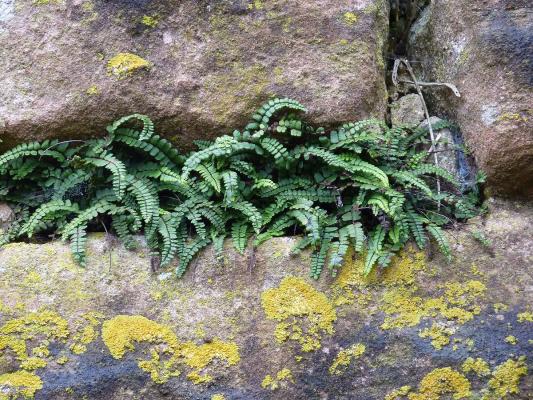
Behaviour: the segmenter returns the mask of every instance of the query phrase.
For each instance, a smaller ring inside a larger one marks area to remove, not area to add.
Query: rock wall
[[[480,168],[488,174],[488,187],[493,194],[529,197],[533,195],[533,63],[533,9],[530,1],[493,0],[470,2],[456,0],[430,2],[411,28],[408,46],[408,54],[421,80],[455,83],[462,94],[461,98],[456,98],[446,89],[429,89],[425,91],[433,113],[441,116],[445,115],[457,122]]]
[[[136,112],[152,116],[162,134],[184,147],[190,146],[192,139],[215,137],[241,127],[264,101],[274,96],[295,98],[308,107],[310,119],[320,124],[341,122],[372,116],[383,118],[387,101],[384,57],[388,26],[388,3],[383,0],[324,0],[316,1],[292,0],[186,0],[177,2],[165,0],[78,0],[74,1],[52,0],[1,0],[0,39],[0,135],[5,147],[24,141],[58,136],[72,138],[104,133],[106,124],[121,116]]]
[[[0,251],[0,398],[13,399],[25,396],[41,399],[233,399],[400,399],[421,400],[450,398],[530,399],[533,392],[532,368],[533,294],[532,264],[533,210],[532,206],[494,203],[488,219],[475,221],[450,235],[455,239],[453,263],[409,248],[381,276],[361,277],[362,259],[349,257],[337,277],[323,276],[318,282],[308,279],[309,254],[291,258],[289,252],[296,239],[273,239],[258,249],[254,266],[228,246],[220,260],[208,250],[192,265],[184,279],[176,280],[170,270],[151,271],[146,247],[131,253],[99,235],[89,239],[89,265],[83,270],[71,261],[68,247],[58,242],[43,244],[10,244]],[[490,240],[488,248],[473,239],[472,232],[480,231]]]

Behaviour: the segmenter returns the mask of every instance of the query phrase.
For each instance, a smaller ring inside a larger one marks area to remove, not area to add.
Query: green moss
[[[300,344],[303,351],[313,351],[321,347],[320,339],[323,333],[330,334],[334,332],[333,324],[337,317],[333,305],[324,294],[315,289],[301,278],[293,277],[285,277],[278,288],[267,289],[261,296],[263,308],[268,319],[279,321],[276,327],[275,337],[280,343],[290,339],[296,341]],[[302,323],[301,319],[307,319],[306,325]]]
[[[121,79],[131,75],[136,72],[142,69],[149,69],[152,65],[151,63],[144,59],[134,54],[130,53],[119,53],[108,61],[107,66],[108,74],[113,75]]]

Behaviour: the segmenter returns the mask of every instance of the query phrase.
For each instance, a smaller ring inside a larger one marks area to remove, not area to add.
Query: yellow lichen
[[[19,318],[8,320],[0,329],[0,350],[9,349],[16,355],[18,360],[23,361],[29,358],[26,341],[38,342],[36,347],[40,347],[41,353],[45,356],[49,355],[43,349],[43,341],[46,348],[49,340],[63,340],[67,338],[69,334],[67,321],[60,317],[57,313],[46,310],[30,313]]]
[[[473,372],[479,377],[486,376],[490,374],[490,370],[489,366],[487,362],[481,358],[475,358],[469,357],[463,362],[462,367],[462,371],[466,373]]]
[[[423,378],[418,387],[418,393],[411,393],[407,396],[411,400],[439,400],[441,395],[452,394],[453,400],[467,398],[471,395],[470,388],[470,383],[465,376],[449,367],[439,368],[432,371]]]
[[[232,342],[224,342],[218,339],[212,341],[199,346],[191,342],[187,342],[183,344],[180,353],[180,357],[184,358],[186,365],[194,369],[195,370],[186,376],[195,383],[209,382],[213,379],[210,375],[200,375],[201,370],[205,368],[209,364],[216,358],[227,361],[228,365],[236,365],[240,360],[239,350],[237,345]]]
[[[141,23],[146,26],[153,28],[154,28],[158,25],[159,21],[159,15],[157,14],[155,14],[151,16],[147,15],[143,15],[143,16],[141,19]]]
[[[411,390],[411,386],[405,385],[407,386],[402,386],[401,388],[394,390],[385,396],[384,400],[398,400],[399,398],[407,396],[408,394]]]
[[[521,377],[527,375],[528,369],[525,363],[525,357],[520,357],[517,361],[510,359],[497,367],[492,373],[492,377],[488,383],[488,387],[491,393],[487,396],[484,396],[488,399],[504,399],[509,394],[519,394],[519,384]]]
[[[323,333],[330,334],[334,332],[333,324],[337,318],[335,309],[332,304],[323,293],[319,292],[301,278],[293,277],[285,277],[278,288],[269,289],[262,293],[262,306],[266,314],[267,318],[279,321],[276,327],[275,336],[280,343],[290,339],[299,342],[303,351],[313,351],[321,347],[320,339]],[[302,317],[306,319],[305,323],[301,321]]]
[[[100,92],[97,86],[96,85],[92,85],[86,90],[86,94],[91,95],[98,95]]]
[[[381,327],[384,329],[418,326],[422,318],[441,316],[449,320],[453,320],[460,324],[463,324],[472,319],[476,315],[480,313],[480,308],[475,303],[476,299],[484,294],[486,287],[482,282],[472,280],[465,283],[455,282],[448,283],[444,286],[446,290],[444,295],[440,297],[424,299],[415,295],[416,287],[412,288],[400,287],[386,292],[383,297],[383,304],[381,308],[387,315]]]
[[[495,303],[493,306],[495,312],[497,313],[504,312],[508,310],[508,306],[502,303]]]
[[[283,368],[282,370],[278,371],[275,378],[274,378],[269,374],[266,375],[261,384],[262,388],[268,388],[271,390],[275,390],[279,388],[281,382],[289,381],[294,383],[294,379],[291,370],[287,368]]]
[[[73,336],[73,342],[70,347],[71,351],[75,354],[80,354],[84,353],[87,349],[87,345],[94,341],[98,337],[96,329],[100,324],[100,320],[104,317],[102,314],[95,312],[90,312],[83,315],[82,316],[85,326],[76,332]]]
[[[130,53],[119,53],[108,61],[107,65],[107,69],[108,73],[117,77],[120,79],[131,75],[135,72],[141,69],[146,69],[151,68],[152,64],[146,60],[134,54]]]
[[[518,341],[516,337],[512,335],[510,335],[505,338],[505,342],[510,344],[515,345],[519,342]]]
[[[64,356],[60,356],[56,361],[59,365],[63,365],[67,363],[69,360],[69,358],[68,357],[63,355]]]
[[[529,118],[518,113],[506,112],[508,113],[504,113],[499,116],[498,115],[497,121],[504,122],[527,122]]]
[[[127,351],[133,351],[135,343],[147,342],[152,343],[163,344],[171,348],[178,348],[179,344],[176,336],[170,328],[153,321],[143,316],[139,316],[119,315],[103,323],[102,334],[102,338],[107,347],[114,358],[118,359],[122,358]]]
[[[29,371],[33,371],[40,368],[44,368],[47,364],[47,361],[37,357],[29,357],[25,359],[20,363],[20,368]]]
[[[225,396],[221,394],[215,394],[211,396],[211,400],[226,400]]]
[[[344,373],[351,363],[352,359],[356,359],[360,357],[364,353],[366,349],[365,345],[358,343],[351,345],[348,349],[340,350],[329,369],[329,373],[333,375],[340,375]]]
[[[63,2],[63,0],[33,0],[33,4],[36,5],[44,5],[55,4],[59,4]]]
[[[260,10],[264,9],[264,5],[262,0],[251,0],[248,5],[248,9],[253,10],[253,9]]]
[[[135,344],[145,342],[158,345],[150,350],[151,360],[138,360],[139,367],[150,374],[155,383],[165,383],[169,378],[180,374],[179,367],[184,364],[194,370],[186,376],[195,384],[213,381],[213,377],[207,374],[201,375],[202,370],[210,364],[215,359],[225,360],[228,365],[236,365],[240,360],[239,349],[235,343],[222,341],[216,338],[211,342],[200,345],[190,342],[180,342],[170,328],[141,316],[131,316],[121,315],[103,323],[102,338],[114,358],[121,359],[128,350],[135,351]]]
[[[519,323],[528,322],[533,322],[533,313],[529,312],[523,312],[517,314],[517,320]]]
[[[345,12],[343,15],[343,19],[345,23],[349,25],[353,25],[357,22],[358,18],[356,14],[353,12]]]
[[[30,399],[34,397],[35,393],[42,388],[43,384],[39,376],[33,373],[25,371],[18,371],[16,372],[0,375],[0,388],[2,388],[0,395],[0,400],[16,399],[22,397],[26,399]]]
[[[450,342],[450,337],[454,332],[452,329],[444,327],[438,324],[433,323],[431,328],[427,328],[423,330],[418,335],[423,338],[430,338],[432,339],[431,343],[435,349],[440,350]]]

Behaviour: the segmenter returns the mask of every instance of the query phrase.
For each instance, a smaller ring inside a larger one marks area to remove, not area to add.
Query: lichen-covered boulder
[[[456,0],[430,2],[410,31],[409,54],[420,80],[448,82],[454,83],[462,93],[460,98],[453,97],[447,88],[438,89],[432,88],[425,91],[434,113],[442,112],[458,122],[468,146],[472,151],[480,167],[487,173],[489,186],[493,193],[511,196],[529,196],[533,194],[533,99],[532,95],[533,59],[533,15],[530,1],[494,0],[474,3]]]
[[[239,255],[228,246],[220,259],[207,250],[191,267],[183,279],[177,281],[170,270],[151,271],[148,250],[142,246],[135,252],[129,252],[107,237],[93,236],[89,241],[89,262],[86,270],[72,263],[68,247],[58,242],[43,244],[11,244],[0,250],[0,398],[71,399],[208,399],[398,399],[423,400],[483,398],[487,400],[506,399],[530,399],[533,392],[532,368],[533,294],[532,264],[533,210],[530,205],[492,203],[491,215],[469,227],[453,232],[455,258],[450,264],[442,258],[408,249],[394,260],[390,268],[366,278],[361,275],[361,257],[348,258],[336,278],[325,274],[318,282],[308,278],[309,254],[290,257],[290,250],[296,239],[281,238],[269,241],[253,254]],[[485,237],[485,247],[473,238]]]
[[[120,1],[86,0],[71,1],[53,0],[0,0],[0,136],[6,146],[33,139],[58,136],[76,138],[104,132],[105,125],[120,116],[137,112],[152,116],[160,131],[179,144],[192,145],[190,140],[218,136],[241,127],[264,101],[274,96],[294,98],[308,107],[310,120],[319,123],[333,123],[372,116],[384,117],[387,103],[384,54],[388,28],[388,2],[381,0],[342,1],[270,0],[245,0],[217,1],[124,0]]]

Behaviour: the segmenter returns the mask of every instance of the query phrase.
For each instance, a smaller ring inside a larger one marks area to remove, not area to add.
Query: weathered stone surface
[[[382,0],[338,1],[329,0],[315,1],[294,0],[168,1],[127,0],[115,1],[93,0],[62,1],[58,0],[19,1],[1,0],[0,33],[0,134],[5,146],[31,139],[50,137],[82,137],[103,132],[106,124],[123,115],[138,112],[152,116],[160,131],[179,144],[190,145],[192,139],[219,136],[243,125],[258,106],[273,96],[290,96],[308,106],[311,120],[318,123],[333,123],[372,116],[383,117],[387,100],[383,57],[388,25],[388,3]]]
[[[424,112],[422,102],[418,94],[408,94],[391,103],[390,107],[391,113],[391,122],[393,126],[405,125],[412,126],[418,125],[424,118]]]
[[[439,165],[455,176],[463,189],[469,186],[472,173],[465,154],[455,141],[454,135],[450,129],[446,128],[435,133],[437,143],[435,147],[435,150]],[[443,120],[437,117],[433,116],[430,119],[430,123],[433,125]],[[419,126],[424,128],[428,126],[427,121],[423,121]],[[459,156],[462,156],[463,161],[461,162],[465,165],[460,165]],[[434,157],[429,157],[429,161],[434,162]],[[429,143],[427,147],[431,147]]]
[[[0,203],[0,228],[4,228],[8,226],[13,220],[15,216],[14,212],[13,211],[9,205],[5,203]]]
[[[417,23],[412,27],[409,46],[411,59],[421,80],[450,82],[456,84],[462,94],[461,98],[454,98],[447,89],[428,89],[424,92],[430,102],[433,113],[439,113],[439,109],[458,122],[462,132],[479,165],[488,175],[488,185],[493,192],[504,195],[533,195],[533,98],[532,94],[533,74],[533,15],[530,1],[493,0],[473,3],[457,0],[431,2],[421,15]]]
[[[35,399],[222,399],[294,399],[383,399],[395,390],[408,394],[409,400],[453,398],[515,399],[529,399],[533,390],[532,369],[533,281],[530,270],[533,263],[533,209],[530,205],[491,202],[491,214],[454,233],[454,261],[448,264],[443,258],[408,250],[379,277],[361,278],[359,258],[348,260],[336,279],[325,275],[317,282],[308,279],[308,254],[293,258],[288,254],[295,239],[274,239],[258,249],[254,267],[228,247],[219,261],[208,251],[190,268],[183,280],[175,280],[170,270],[151,273],[147,250],[142,247],[134,254],[97,235],[89,240],[89,265],[85,270],[73,264],[67,246],[56,242],[45,244],[10,244],[0,251],[0,396],[27,390],[35,392]],[[487,249],[472,238],[472,230],[482,231],[492,243]],[[13,388],[14,376],[29,386]]]

